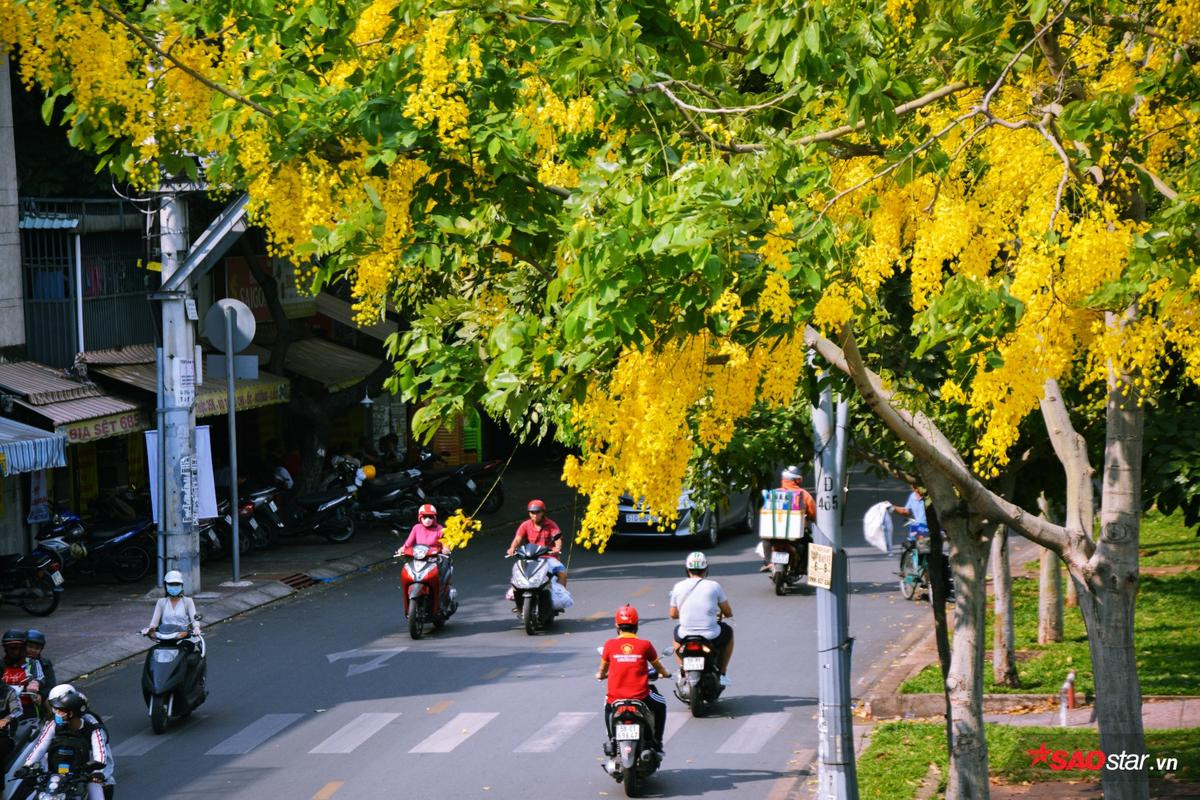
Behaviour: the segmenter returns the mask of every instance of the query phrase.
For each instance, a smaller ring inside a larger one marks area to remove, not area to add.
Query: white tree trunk
[[[1062,576],[1059,556],[1048,549],[1041,547],[1039,578],[1039,608],[1037,640],[1039,644],[1062,642],[1063,634]]]
[[[1016,659],[1012,598],[1012,584],[1008,544],[1008,527],[1002,524],[996,527],[996,532],[991,545],[991,558],[994,607],[993,624],[993,677],[995,685],[1015,688],[1020,685]]]
[[[24,307],[20,242],[18,223],[18,188],[10,79],[10,63],[8,52],[0,52],[0,348],[20,346],[25,343]]]

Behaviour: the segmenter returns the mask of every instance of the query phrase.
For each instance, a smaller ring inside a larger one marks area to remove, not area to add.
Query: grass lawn
[[[909,800],[923,780],[931,763],[937,763],[944,777],[947,767],[944,725],[933,723],[891,722],[876,727],[867,750],[858,758],[859,795],[864,800]],[[1022,728],[1013,726],[987,725],[987,735],[991,776],[1009,783],[1098,779],[1097,773],[1089,770],[1051,770],[1046,765],[1031,766],[1028,750],[1037,749],[1044,743],[1051,749],[1092,751],[1098,747],[1098,734],[1094,729]],[[1178,770],[1171,775],[1181,781],[1200,781],[1200,729],[1146,731],[1149,764],[1157,757],[1178,758]],[[1152,770],[1151,777],[1163,777]]]
[[[1135,624],[1140,684],[1144,695],[1200,695],[1200,638],[1195,635],[1200,626],[1200,572],[1195,571],[1169,575],[1141,577]],[[1089,653],[1082,618],[1078,609],[1064,608],[1064,642],[1048,645],[1037,645],[1037,578],[1013,577],[1014,622],[1017,651],[1026,651],[1027,657],[1018,661],[1021,688],[994,687],[990,663],[985,670],[985,693],[1038,693],[1056,695],[1069,669],[1075,669],[1077,691],[1089,693],[1094,691]],[[1156,566],[1200,564],[1200,539],[1177,518],[1153,514],[1147,516],[1142,535],[1143,565],[1152,560]],[[942,691],[940,672],[933,664],[901,685],[901,693],[937,693]],[[990,598],[985,645],[990,656],[992,612]]]

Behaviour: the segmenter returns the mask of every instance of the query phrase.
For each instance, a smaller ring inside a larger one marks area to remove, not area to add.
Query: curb
[[[72,682],[93,672],[149,650],[153,646],[146,637],[136,633],[122,635],[104,644],[85,649],[56,663],[56,672],[60,683]],[[260,608],[302,591],[276,580],[271,580],[214,600],[196,599],[197,610],[203,614],[205,628],[252,610]],[[329,562],[320,567],[304,573],[318,584],[328,584],[391,559],[393,550],[390,546],[373,551],[365,551],[340,560]]]

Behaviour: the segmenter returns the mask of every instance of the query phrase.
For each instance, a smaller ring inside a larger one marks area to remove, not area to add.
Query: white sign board
[[[818,544],[810,543],[808,547],[808,565],[807,572],[809,585],[831,590],[834,551],[832,547]]]
[[[195,368],[195,362],[191,360],[179,359],[174,361],[175,371],[173,390],[175,397],[175,403],[177,407],[189,407],[194,405],[196,381]]]
[[[209,426],[197,426],[195,430],[196,440],[196,462],[193,468],[189,468],[184,476],[183,486],[186,516],[192,519],[204,519],[217,517],[217,506],[213,473]],[[146,434],[147,460],[154,522],[159,523],[159,456],[156,430],[148,430]],[[188,515],[188,509],[194,507],[194,512]]]

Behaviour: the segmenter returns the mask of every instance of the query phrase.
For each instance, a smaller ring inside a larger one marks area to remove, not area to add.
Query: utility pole
[[[849,637],[847,599],[848,587],[846,554],[842,548],[841,517],[842,489],[845,466],[847,402],[839,397],[835,424],[831,389],[827,387],[821,391],[819,405],[812,410],[814,436],[817,516],[812,535],[817,548],[810,548],[810,581],[816,570],[812,567],[818,552],[830,553],[829,588],[817,587],[819,677],[818,756],[818,777],[817,796],[818,800],[858,800],[853,731],[850,710],[850,670],[852,641]]]
[[[194,311],[189,319],[187,299],[187,282],[180,290],[159,293],[162,315],[162,357],[159,362],[159,377],[163,444],[161,474],[165,478],[160,497],[159,531],[163,561],[160,571],[175,569],[183,574],[186,592],[192,595],[201,589],[196,525],[198,490],[194,406],[196,378]],[[163,285],[181,268],[188,253],[186,206],[175,191],[166,187],[160,198],[159,216]]]

